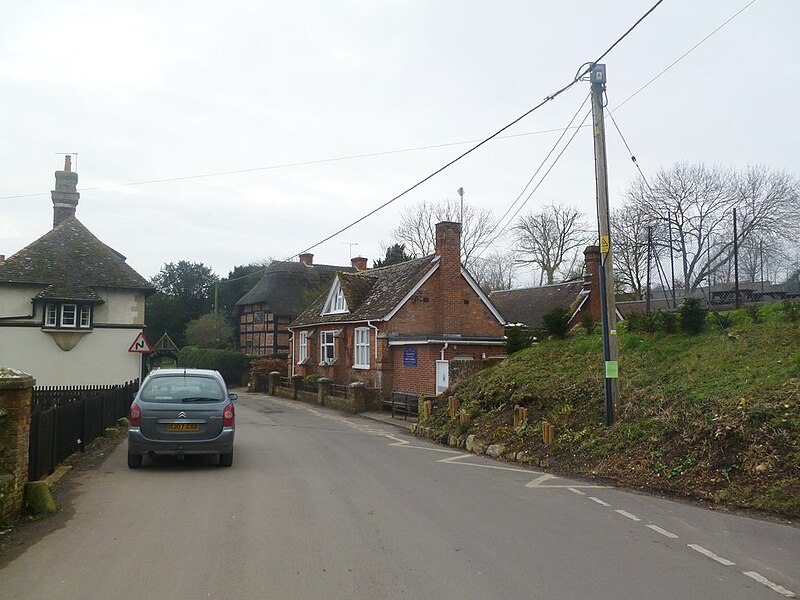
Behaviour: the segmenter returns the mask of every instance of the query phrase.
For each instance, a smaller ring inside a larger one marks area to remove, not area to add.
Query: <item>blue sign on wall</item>
[[[403,354],[403,364],[406,368],[407,366],[416,367],[417,365],[417,348],[405,348]]]

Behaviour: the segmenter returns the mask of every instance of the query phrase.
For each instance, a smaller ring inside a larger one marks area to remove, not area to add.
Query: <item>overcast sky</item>
[[[80,204],[76,215],[97,237],[128,257],[129,264],[149,279],[168,261],[202,261],[223,277],[236,265],[295,255],[422,179],[469,147],[452,143],[483,139],[570,81],[582,64],[597,57],[652,5],[655,0],[467,1],[348,0],[269,2],[119,2],[74,0],[69,2],[7,2],[0,23],[0,210],[0,254],[10,255],[51,229],[54,171],[64,166],[58,152],[78,152]],[[800,128],[797,121],[800,6],[799,0],[758,0],[683,60],[613,114],[646,175],[681,160],[740,167],[759,162],[798,175]],[[316,263],[349,264],[350,253],[378,259],[403,209],[423,200],[457,199],[457,188],[464,187],[466,201],[502,215],[516,198],[560,134],[536,132],[564,128],[590,89],[583,81],[513,127],[508,134],[529,134],[492,141],[392,205],[313,251]],[[606,58],[609,102],[612,110],[751,0],[667,0]],[[550,203],[570,204],[596,219],[591,129],[582,129],[525,208],[525,214]],[[607,130],[611,205],[618,206],[635,170],[615,130]],[[89,188],[258,168],[250,172],[94,190]],[[373,153],[387,154],[299,166],[270,167]],[[397,153],[385,152],[438,145],[442,147]],[[498,249],[511,246],[511,239],[500,239]]]

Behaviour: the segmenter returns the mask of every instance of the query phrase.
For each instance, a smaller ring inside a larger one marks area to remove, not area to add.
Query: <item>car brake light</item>
[[[141,410],[139,406],[134,403],[130,406],[129,417],[129,426],[140,426],[141,414]]]
[[[235,415],[233,403],[229,403],[225,408],[223,412],[223,426],[230,427],[234,426],[234,421]]]

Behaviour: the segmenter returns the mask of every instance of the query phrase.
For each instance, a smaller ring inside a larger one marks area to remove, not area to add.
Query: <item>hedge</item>
[[[247,379],[250,363],[255,357],[229,350],[196,348],[189,346],[181,349],[178,354],[177,367],[209,369],[219,371],[229,386],[240,386]]]

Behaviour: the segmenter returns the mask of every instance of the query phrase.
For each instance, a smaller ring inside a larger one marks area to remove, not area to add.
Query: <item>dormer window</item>
[[[92,326],[92,305],[80,305],[73,303],[47,303],[45,309],[43,327],[49,328],[90,329]]]
[[[344,313],[348,312],[348,309],[342,288],[338,277],[334,282],[327,299],[323,312],[323,314],[329,314]]]

